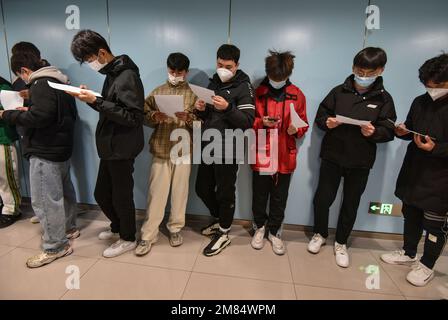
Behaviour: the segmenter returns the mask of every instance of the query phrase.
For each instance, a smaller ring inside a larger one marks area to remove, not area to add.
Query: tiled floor
[[[200,235],[197,230],[200,226],[190,226],[184,230],[184,245],[178,248],[170,248],[166,235],[160,233],[160,240],[146,257],[138,258],[131,253],[112,259],[102,258],[101,254],[110,242],[97,240],[97,234],[109,224],[99,212],[92,211],[80,216],[81,237],[74,241],[74,254],[42,268],[30,270],[25,267],[26,259],[40,250],[40,225],[33,225],[28,220],[30,213],[14,225],[0,231],[0,299],[222,299],[246,299],[250,300],[285,299],[384,299],[391,300],[414,299],[448,299],[448,256],[442,256],[436,268],[436,278],[427,288],[415,288],[406,282],[407,267],[386,265],[379,261],[380,253],[400,247],[399,241],[358,238],[352,238],[350,250],[353,265],[348,269],[338,268],[335,264],[331,245],[325,246],[319,255],[312,255],[306,252],[307,236],[302,232],[285,230],[284,235],[287,245],[287,254],[281,257],[275,256],[268,242],[263,250],[255,251],[250,246],[250,236],[242,226],[234,226],[231,233],[232,243],[222,254],[209,258],[202,255],[201,250],[208,244],[208,239]],[[377,291],[366,288],[368,274],[364,272],[368,266],[379,266],[380,287]],[[79,267],[80,289],[67,290],[66,283],[69,276],[67,266]]]

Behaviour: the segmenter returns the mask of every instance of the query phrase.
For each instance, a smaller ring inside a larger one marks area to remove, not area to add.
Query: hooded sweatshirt
[[[250,81],[249,76],[241,70],[237,70],[236,74],[230,81],[223,83],[216,73],[211,80],[208,88],[214,91],[216,95],[224,98],[229,104],[228,108],[224,111],[218,110],[212,105],[207,104],[205,111],[195,111],[196,115],[203,121],[202,128],[203,132],[208,129],[216,129],[220,131],[223,140],[222,159],[235,159],[238,161],[243,161],[236,156],[236,144],[233,142],[233,155],[226,154],[226,143],[231,144],[232,142],[231,138],[228,134],[226,140],[226,129],[239,129],[244,130],[252,128],[255,118],[255,106],[253,90]],[[203,149],[209,142],[202,142]]]
[[[138,68],[130,58],[126,55],[122,55],[116,57],[98,72],[106,75],[106,77],[102,91],[102,98],[97,98],[96,102],[89,105],[94,109],[99,112],[100,116],[96,131],[96,140],[98,155],[103,160],[133,160],[142,150],[144,146],[143,120],[144,118],[144,89],[140,77]]]
[[[72,155],[75,123],[77,116],[75,101],[73,97],[62,91],[51,88],[48,84],[48,81],[67,84],[69,78],[56,68],[52,66],[47,66],[37,70],[30,75],[28,86],[29,86],[30,106],[28,111],[9,110],[4,112],[3,118],[9,125],[17,125],[25,128],[22,144],[24,156],[28,158],[33,156],[56,162],[63,162],[69,160]]]

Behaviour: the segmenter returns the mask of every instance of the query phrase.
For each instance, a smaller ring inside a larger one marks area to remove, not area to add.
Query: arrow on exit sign
[[[384,216],[402,216],[401,210],[403,205],[399,204],[393,204],[377,202],[371,202],[369,206],[369,214],[379,215]]]

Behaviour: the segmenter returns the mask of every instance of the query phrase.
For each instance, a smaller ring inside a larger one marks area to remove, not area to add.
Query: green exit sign
[[[370,202],[369,209],[369,214],[379,215],[384,216],[394,216],[401,217],[402,215],[402,205],[400,204],[392,204],[377,202]]]

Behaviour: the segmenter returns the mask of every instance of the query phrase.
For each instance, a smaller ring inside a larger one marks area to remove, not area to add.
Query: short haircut
[[[356,67],[366,69],[373,69],[384,68],[387,62],[387,54],[382,48],[369,47],[364,49],[357,54],[354,59],[353,65]]]
[[[265,60],[265,69],[267,76],[271,79],[275,81],[280,81],[286,79],[290,77],[294,68],[294,60],[295,56],[289,51],[284,52],[280,52],[269,50],[269,56]]]
[[[436,84],[446,82],[448,81],[448,54],[445,53],[441,55],[426,61],[419,70],[419,76],[420,80],[425,86],[428,82],[432,81]]]
[[[71,47],[71,51],[75,59],[81,63],[85,62],[89,58],[92,56],[97,55],[100,49],[103,49],[110,53],[111,51],[107,42],[100,34],[94,31],[90,30],[80,30],[74,37],[72,41]]]
[[[23,42],[19,42],[14,45],[11,50],[13,56],[14,55],[20,53],[29,53],[34,55],[40,58],[41,57],[41,53],[40,51],[33,43],[22,41]]]
[[[37,56],[28,52],[19,52],[11,56],[11,69],[13,73],[17,75],[20,74],[21,68],[27,68],[33,71],[33,72],[43,67],[44,66],[44,62]]]
[[[238,63],[240,58],[240,49],[237,47],[233,45],[229,44],[225,44],[221,46],[220,46],[217,52],[217,58],[220,59],[227,60],[231,60],[235,62],[236,63]]]
[[[190,62],[187,56],[181,53],[177,52],[176,53],[172,53],[168,56],[167,61],[167,67],[173,70],[182,71],[187,71],[189,70]]]

